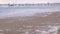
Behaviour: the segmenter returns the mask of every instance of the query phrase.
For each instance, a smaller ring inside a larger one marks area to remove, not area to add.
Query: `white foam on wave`
[[[38,29],[34,30],[38,33],[43,34],[57,34],[58,30],[59,27],[55,26],[50,26],[49,24],[48,28],[47,26],[45,30],[45,27],[43,30],[43,28],[40,30]]]
[[[6,31],[7,33],[12,31],[13,32],[17,31],[15,32],[21,32],[23,34],[57,34],[59,29],[59,26],[52,26],[50,25],[46,26],[42,27],[44,26],[40,26],[36,27],[38,26],[32,27],[34,26],[30,27],[30,25],[27,26],[24,26],[17,29],[16,28],[10,29],[12,28],[5,28],[4,30],[0,30],[0,32],[1,32],[3,33],[0,33],[1,34],[5,34],[3,32]]]
[[[51,29],[48,30],[48,33],[57,34],[58,30],[59,27],[54,26],[50,26]]]

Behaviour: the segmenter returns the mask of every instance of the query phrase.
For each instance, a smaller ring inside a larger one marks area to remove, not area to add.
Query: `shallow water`
[[[0,9],[0,17],[16,17],[21,16],[22,17],[29,16],[33,16],[37,13],[41,13],[48,12],[53,12],[60,11],[60,9]]]
[[[9,28],[5,27],[4,29],[0,29],[0,33],[1,32],[0,34],[2,34],[2,33],[5,34],[57,34],[58,32],[58,28],[60,28],[60,27],[56,26],[50,26],[52,25],[44,26],[28,26],[30,25],[26,26],[22,25],[24,26],[17,28]]]

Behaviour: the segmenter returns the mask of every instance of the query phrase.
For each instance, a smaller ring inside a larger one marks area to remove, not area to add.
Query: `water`
[[[49,12],[60,11],[60,9],[59,4],[54,5],[55,4],[50,5],[49,6],[47,5],[43,5],[37,6],[39,5],[33,6],[7,6],[9,5],[6,6],[2,5],[4,6],[0,6],[0,17],[16,17],[20,16],[23,17],[28,16],[32,16],[36,14],[37,13]]]
[[[36,13],[40,13],[49,12],[59,11],[60,9],[0,9],[0,17],[13,17],[22,16],[20,17],[28,16],[32,16],[36,14]]]
[[[11,34],[15,33],[16,34],[17,33],[18,34],[19,31],[19,34],[57,34],[58,32],[58,28],[60,28],[60,27],[56,26],[50,26],[52,25],[44,26],[37,26],[39,27],[33,26],[35,27],[31,26],[31,28],[28,24],[28,26],[23,27],[25,26],[23,26],[19,28],[15,29],[17,28],[8,28],[4,27],[6,28],[2,30],[0,30],[0,34],[3,34],[1,33],[6,34],[4,32],[8,33],[9,34],[12,33]],[[10,32],[10,33],[9,33],[9,32]]]

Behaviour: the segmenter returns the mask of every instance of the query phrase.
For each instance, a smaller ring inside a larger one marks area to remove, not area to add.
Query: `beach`
[[[34,15],[30,16],[24,16],[26,17],[22,16],[24,17],[19,17],[22,15],[15,17],[4,17],[6,18],[2,17],[0,19],[0,34],[59,34],[60,30],[60,11],[49,11],[51,12],[47,12],[37,13],[35,11]],[[24,15],[24,13],[22,11],[23,15]],[[32,14],[27,13],[30,15]],[[34,10],[33,9],[33,11],[34,11]],[[27,14],[25,14],[25,15],[26,15]]]

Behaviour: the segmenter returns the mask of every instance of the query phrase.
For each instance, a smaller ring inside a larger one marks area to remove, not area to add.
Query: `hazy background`
[[[58,2],[59,4],[60,0],[0,0],[0,4],[4,4],[11,3],[49,3],[47,2],[52,3],[57,3]]]

